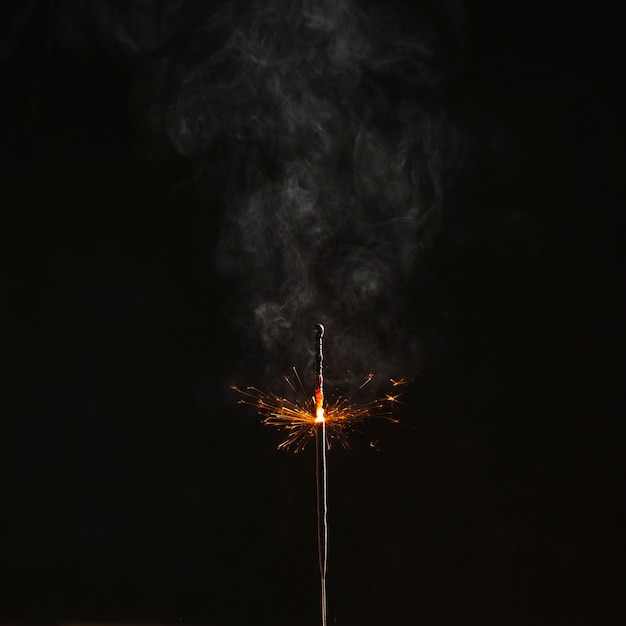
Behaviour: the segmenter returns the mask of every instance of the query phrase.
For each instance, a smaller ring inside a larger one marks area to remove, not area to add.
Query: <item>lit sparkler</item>
[[[321,587],[321,618],[322,626],[326,626],[327,620],[326,585],[328,546],[327,499],[327,447],[326,422],[323,404],[324,400],[323,385],[323,353],[322,342],[324,331],[323,325],[316,323],[316,360],[315,413],[316,447],[316,476],[317,498],[318,542],[318,550]]]
[[[276,426],[287,431],[287,437],[279,444],[278,449],[292,449],[296,452],[301,451],[312,438],[316,438],[316,471],[319,563],[321,583],[321,626],[327,626],[326,578],[328,554],[327,495],[327,453],[332,441],[336,440],[346,449],[348,445],[348,434],[356,429],[361,422],[374,417],[386,419],[396,424],[398,420],[393,417],[392,406],[399,402],[400,393],[388,393],[380,398],[358,405],[352,404],[345,396],[331,397],[325,407],[323,368],[323,344],[324,326],[316,323],[315,380],[315,392],[313,396],[308,396],[296,369],[293,368],[293,379],[285,375],[285,380],[296,398],[292,401],[277,395],[264,392],[253,386],[248,387],[244,390],[233,387],[242,397],[240,403],[254,406],[263,418],[263,423]],[[369,373],[358,388],[363,390],[373,379],[375,374]],[[406,379],[390,380],[393,389],[407,383]]]

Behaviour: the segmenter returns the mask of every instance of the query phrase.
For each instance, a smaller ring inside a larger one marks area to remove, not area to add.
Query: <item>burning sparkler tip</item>
[[[337,441],[348,450],[348,433],[358,430],[358,425],[369,418],[377,417],[393,423],[399,423],[393,416],[393,408],[400,404],[401,390],[394,388],[408,383],[408,379],[388,379],[393,388],[382,396],[359,405],[353,405],[347,397],[332,395],[326,400],[324,396],[323,360],[323,346],[322,335],[325,328],[320,324],[315,324],[315,390],[313,394],[308,395],[296,368],[292,366],[293,376],[283,376],[295,399],[289,399],[281,394],[264,392],[252,385],[245,387],[230,386],[240,396],[238,403],[254,407],[261,416],[264,424],[278,427],[285,431],[286,437],[278,446],[279,449],[289,449],[296,453],[303,450],[312,437],[323,438],[329,447],[331,440]],[[374,379],[374,373],[369,372],[365,377],[359,388],[360,391]]]

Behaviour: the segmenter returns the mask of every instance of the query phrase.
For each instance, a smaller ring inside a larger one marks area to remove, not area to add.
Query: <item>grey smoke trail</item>
[[[59,13],[58,31],[76,50],[93,40],[133,75],[138,122],[144,134],[195,163],[202,187],[210,194],[207,210],[220,206],[221,236],[214,254],[215,268],[235,291],[227,313],[246,341],[260,344],[271,372],[284,371],[310,353],[309,330],[317,320],[332,328],[332,369],[335,380],[351,371],[356,378],[371,369],[398,375],[416,367],[423,356],[419,337],[411,329],[408,299],[421,253],[430,246],[439,228],[447,178],[454,169],[461,143],[440,99],[447,64],[428,25],[415,22],[407,29],[384,12],[385,2],[363,7],[347,0],[270,0],[223,3],[143,0],[129,4],[110,1],[76,3],[75,13]]]

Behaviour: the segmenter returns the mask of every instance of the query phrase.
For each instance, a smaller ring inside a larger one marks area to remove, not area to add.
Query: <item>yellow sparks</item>
[[[324,408],[320,406],[316,406],[315,415],[316,415],[315,420],[316,423],[321,423],[327,420],[326,419]]]
[[[407,384],[409,382],[407,378],[402,378],[398,380],[390,379],[390,381],[393,387],[400,386]]]
[[[398,398],[399,398],[401,394],[386,394],[384,397],[386,401],[390,403],[394,403],[399,402]]]
[[[366,386],[374,377],[374,375],[373,373],[369,373],[364,379],[364,380],[360,386],[359,385],[359,390]],[[391,382],[393,383],[394,381],[392,380]]]
[[[297,371],[293,368],[294,378],[297,383],[297,387],[289,377],[285,375],[285,380],[294,394],[295,401],[275,394],[265,392],[253,386],[243,389],[232,387],[242,398],[238,402],[255,407],[262,418],[263,423],[283,429],[287,432],[287,437],[279,444],[278,449],[293,449],[295,453],[301,451],[315,434],[317,424],[325,421],[329,447],[334,440],[344,447],[348,448],[348,435],[356,430],[359,424],[371,418],[382,418],[397,424],[397,419],[393,417],[392,405],[399,403],[400,394],[386,394],[379,398],[360,404],[354,404],[342,396],[330,397],[324,407],[319,397],[306,395]],[[358,389],[362,389],[373,380],[375,374],[368,374]],[[406,384],[406,380],[397,381],[389,380],[393,387]]]

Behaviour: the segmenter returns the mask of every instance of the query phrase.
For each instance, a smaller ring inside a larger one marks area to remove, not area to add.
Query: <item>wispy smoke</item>
[[[446,187],[458,163],[462,142],[442,103],[441,91],[448,64],[429,25],[415,20],[408,27],[392,15],[384,2],[368,7],[344,0],[269,0],[223,3],[145,0],[131,3],[96,0],[78,3],[73,11],[58,14],[58,32],[75,49],[87,51],[96,44],[133,75],[139,128],[155,145],[167,146],[196,164],[200,186],[209,193],[206,207],[222,220],[221,235],[214,256],[216,270],[233,285],[234,298],[226,304],[229,317],[249,345],[258,344],[274,373],[299,363],[310,354],[313,322],[325,323],[335,378],[366,373],[370,368],[402,374],[418,366],[422,355],[419,333],[410,327],[409,298],[420,256],[431,244],[439,228]]]

